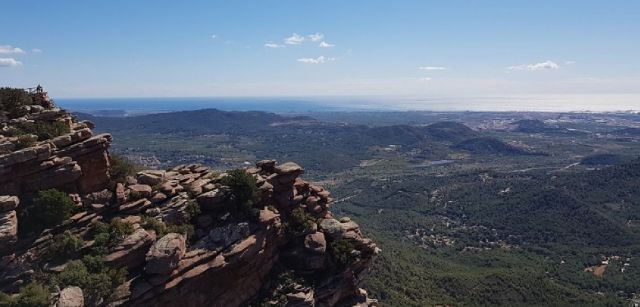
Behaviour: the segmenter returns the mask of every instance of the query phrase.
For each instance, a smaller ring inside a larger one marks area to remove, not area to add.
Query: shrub
[[[19,135],[32,134],[36,135],[38,138],[38,140],[45,140],[49,139],[66,134],[70,132],[70,128],[68,124],[64,122],[55,121],[51,122],[44,122],[39,121],[31,123],[21,123],[16,125]]]
[[[235,207],[233,208],[232,213],[245,217],[249,215],[253,206],[259,202],[259,190],[256,183],[256,179],[251,175],[240,169],[236,169],[228,171],[228,175],[221,179],[221,184],[229,187],[231,191],[232,197],[235,203]]]
[[[11,304],[14,306],[27,307],[49,307],[49,297],[50,293],[46,287],[38,283],[33,282],[27,285],[20,290],[18,297],[15,301],[15,304]]]
[[[331,253],[334,258],[340,266],[345,266],[350,264],[357,258],[351,253],[354,249],[353,245],[350,241],[343,239],[339,239],[334,241],[329,245]]]
[[[297,236],[307,233],[312,229],[316,223],[316,219],[312,216],[306,212],[304,208],[297,208],[292,210],[286,223],[286,228],[290,234]]]
[[[193,220],[201,214],[201,209],[199,205],[194,201],[190,200],[187,204],[183,212],[183,218],[185,222],[189,223],[193,222]]]
[[[288,270],[290,271],[284,271],[279,273],[274,281],[273,286],[268,290],[267,294],[256,306],[287,306],[289,302],[287,294],[298,292],[301,287],[308,286],[308,282],[303,278],[296,276],[294,271]]]
[[[26,91],[22,89],[3,87],[0,90],[0,110],[7,112],[9,118],[14,118],[22,116],[27,114],[26,110],[22,107],[26,105],[32,105],[33,101],[31,95]]]
[[[54,236],[49,245],[45,248],[44,253],[44,257],[54,261],[59,261],[66,260],[74,256],[84,245],[84,241],[77,235],[72,234],[70,231],[65,231],[64,233]]]
[[[33,136],[29,135],[21,135],[19,136],[18,136],[17,140],[12,143],[15,145],[15,150],[18,150],[30,147],[34,145],[36,141],[36,140]]]
[[[192,237],[194,233],[194,229],[193,225],[187,223],[179,225],[172,224],[168,225],[161,221],[152,217],[144,216],[141,222],[141,226],[146,230],[154,230],[158,238],[163,236],[168,233],[179,233],[184,235],[188,238]]]
[[[56,284],[62,288],[69,286],[77,286],[83,289],[84,296],[89,305],[95,305],[100,301],[108,298],[116,287],[126,281],[127,273],[125,269],[110,269],[103,263],[100,257],[92,256],[85,256],[82,261],[78,260],[69,262],[61,273],[56,276]]]
[[[40,231],[46,228],[50,228],[59,224],[69,218],[76,209],[76,206],[72,199],[65,193],[54,189],[49,189],[38,192],[33,204],[25,209],[22,219],[25,221],[20,223],[30,230]]]
[[[158,238],[162,237],[163,235],[167,233],[167,227],[164,222],[149,216],[144,216],[142,217],[141,226],[146,230],[153,230],[156,234]]]
[[[194,226],[190,224],[185,224],[179,225],[171,224],[173,225],[168,225],[166,229],[166,233],[179,233],[184,235],[188,239],[192,237],[194,233]]]
[[[94,223],[92,232],[94,241],[93,248],[93,254],[103,254],[107,253],[121,242],[127,235],[131,234],[134,230],[132,225],[117,218],[114,218],[109,224],[98,222]]]
[[[0,306],[11,306],[15,305],[15,299],[9,295],[1,291],[0,292]]]
[[[127,176],[131,176],[141,170],[139,166],[131,162],[125,158],[115,154],[110,154],[110,174],[112,182],[124,183]]]

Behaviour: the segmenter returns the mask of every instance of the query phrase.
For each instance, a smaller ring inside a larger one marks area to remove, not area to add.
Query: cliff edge
[[[376,304],[359,285],[379,250],[373,242],[363,236],[357,224],[348,218],[335,219],[329,211],[332,201],[329,191],[300,179],[305,169],[292,162],[280,164],[272,160],[259,161],[255,167],[240,170],[218,171],[202,165],[180,165],[167,170],[138,170],[109,154],[110,134],[93,135],[91,122],[80,122],[54,104],[41,88],[31,92],[6,88],[0,97],[0,288],[0,303],[17,304],[26,300],[59,306],[291,306],[372,306]]]

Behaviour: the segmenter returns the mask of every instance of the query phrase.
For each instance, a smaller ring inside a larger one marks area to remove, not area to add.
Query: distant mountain
[[[460,142],[460,141],[478,136],[478,133],[462,123],[447,121],[432,124],[424,127],[424,131],[430,136],[437,139],[441,140],[445,140],[453,142]]]
[[[184,133],[195,134],[218,133],[240,134],[256,132],[275,124],[309,121],[316,121],[312,118],[304,116],[289,117],[267,112],[253,111],[242,112],[236,111],[223,111],[215,109],[203,109],[203,110],[162,113],[123,118],[103,117],[97,117],[77,112],[79,118],[92,120],[100,130],[111,131],[128,130],[135,129],[140,133]]]
[[[139,142],[143,139],[154,139],[161,135],[164,140],[161,150],[154,151],[154,155],[160,155],[161,160],[181,161],[186,149],[174,142],[168,142],[169,138],[178,138],[217,135],[225,135],[232,136],[235,143],[233,150],[250,152],[258,159],[271,158],[296,160],[308,166],[310,170],[337,171],[357,165],[363,160],[373,158],[376,150],[393,145],[399,145],[396,150],[401,154],[414,150],[412,155],[421,159],[441,159],[451,152],[450,144],[456,144],[452,149],[461,149],[480,154],[517,155],[528,155],[533,153],[504,143],[497,139],[480,137],[480,133],[459,122],[448,121],[438,122],[427,126],[395,125],[371,127],[364,125],[322,122],[307,116],[285,116],[273,113],[256,111],[244,112],[232,112],[213,109],[164,113],[119,118],[113,117],[100,117],[79,113],[75,116],[95,122],[97,130],[110,132],[121,142],[128,143],[122,148],[137,153]],[[189,152],[209,157],[206,163],[216,163],[217,155],[215,150],[201,149],[193,151],[190,147]],[[219,143],[206,138],[208,143],[203,145],[213,148]]]
[[[369,136],[381,140],[385,140],[384,142],[388,144],[399,144],[403,145],[414,144],[418,142],[426,141],[430,138],[421,130],[418,127],[405,125],[393,125],[391,126],[384,126],[365,129],[363,132]]]
[[[453,146],[451,148],[464,150],[469,151],[473,153],[480,154],[514,155],[537,155],[542,154],[528,151],[527,150],[510,145],[498,139],[490,137],[477,137],[479,138],[474,138],[463,141]]]

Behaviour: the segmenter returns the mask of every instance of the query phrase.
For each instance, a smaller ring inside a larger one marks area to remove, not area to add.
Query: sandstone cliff
[[[363,237],[357,224],[348,218],[335,219],[329,210],[332,201],[329,191],[300,179],[305,169],[292,162],[279,164],[271,160],[261,161],[253,168],[223,172],[200,165],[182,165],[166,170],[141,171],[122,178],[115,178],[111,168],[108,150],[111,139],[109,134],[93,135],[91,123],[77,121],[63,110],[57,109],[44,92],[31,93],[33,105],[22,106],[20,117],[4,114],[0,142],[0,251],[0,290],[6,293],[17,293],[28,284],[41,283],[52,293],[50,301],[58,306],[106,305],[147,306],[293,306],[376,305],[359,286],[378,250],[374,242]],[[42,231],[22,231],[34,225],[21,225],[24,214],[38,209],[38,192],[52,188],[65,192],[74,203],[73,215],[60,223]],[[26,135],[15,132],[26,124],[33,125],[55,123],[59,135]]]

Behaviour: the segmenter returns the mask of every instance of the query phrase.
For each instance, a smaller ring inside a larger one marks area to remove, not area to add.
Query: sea
[[[132,116],[156,113],[182,111],[213,108],[225,111],[263,111],[277,113],[299,114],[321,112],[391,111],[415,111],[459,112],[463,111],[512,112],[522,111],[527,112],[629,112],[636,113],[640,112],[640,95],[609,95],[605,96],[584,95],[580,96],[570,96],[536,97],[532,96],[488,97],[431,98],[417,97],[295,97],[253,97],[175,98],[65,98],[55,99],[57,104],[70,111],[87,113],[100,116]]]

